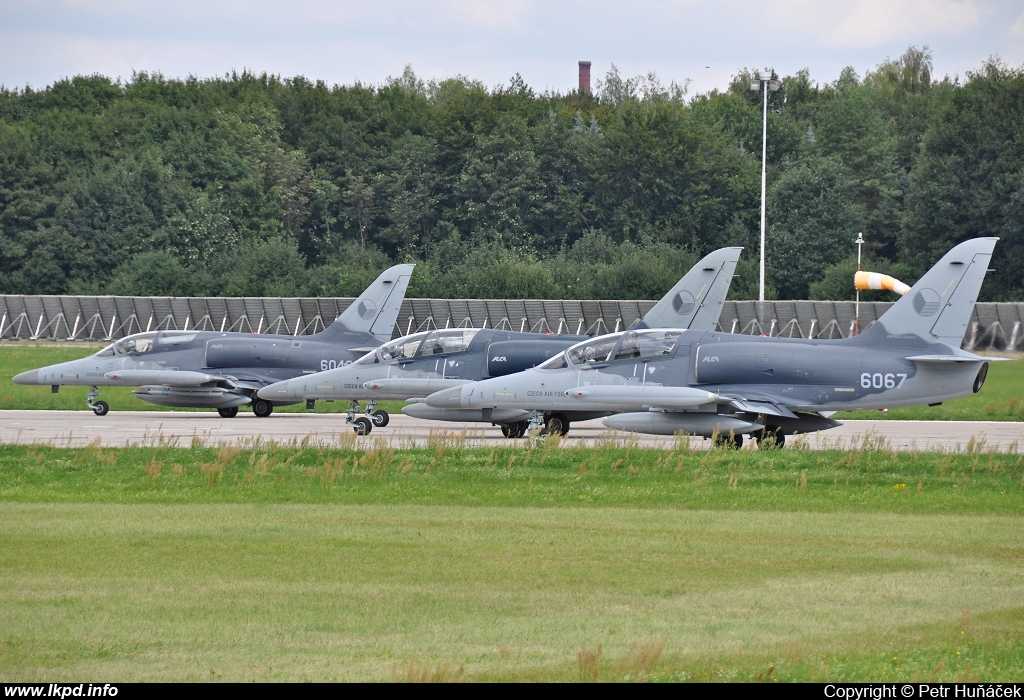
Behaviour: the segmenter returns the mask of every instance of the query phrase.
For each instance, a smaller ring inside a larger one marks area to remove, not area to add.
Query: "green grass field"
[[[70,449],[0,445],[0,680],[830,680],[1024,680],[1024,455],[971,452],[956,454],[894,453],[869,445],[849,453],[799,451],[655,450],[610,443],[600,448],[560,448],[554,439],[525,448],[467,449],[454,439],[436,439],[423,449],[397,450],[378,445],[364,451],[319,447]]]
[[[0,409],[88,410],[85,403],[89,391],[87,387],[62,387],[58,394],[51,394],[49,387],[31,387],[14,385],[9,378],[23,371],[83,357],[103,347],[97,344],[8,342],[0,344]],[[844,412],[836,415],[837,419],[989,420],[1010,421],[1024,421],[1024,361],[992,362],[986,385],[978,394],[953,401],[937,407],[918,407],[894,409],[886,413],[875,411]],[[213,410],[209,409],[170,409],[143,402],[132,395],[130,388],[113,387],[101,389],[101,398],[108,402],[112,411],[133,410]],[[316,413],[344,412],[348,406],[346,402],[317,402]],[[383,402],[382,407],[392,413],[400,411],[401,402]],[[305,412],[303,404],[274,409],[287,412]]]

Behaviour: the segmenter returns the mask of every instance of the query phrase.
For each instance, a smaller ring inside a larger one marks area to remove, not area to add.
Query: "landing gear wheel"
[[[780,449],[784,447],[785,441],[785,436],[780,429],[767,427],[752,434],[757,441],[759,449]]]
[[[389,414],[383,410],[376,410],[369,415],[374,427],[384,427],[388,425],[390,418]]]
[[[741,449],[743,442],[743,434],[738,434],[719,435],[715,437],[715,446],[718,447],[732,449]]]
[[[221,408],[217,409],[219,415],[223,418],[232,418],[237,416],[238,412],[238,407],[230,407],[228,408]]]
[[[529,421],[521,421],[516,424],[518,426],[519,432],[517,437],[523,437],[528,435],[530,429],[530,425]]]
[[[99,401],[94,403],[91,407],[95,415],[100,416],[106,415],[109,411],[109,405],[104,401]]]
[[[548,435],[557,433],[561,436],[565,436],[569,431],[570,424],[569,421],[563,414],[555,413],[550,416],[547,421],[544,433]]]
[[[522,436],[523,432],[521,430],[519,423],[508,423],[499,425],[504,438],[514,439]]]
[[[365,416],[356,417],[352,422],[352,428],[357,435],[369,435],[373,426],[371,420]]]
[[[273,405],[270,401],[258,399],[253,404],[253,413],[258,417],[266,417],[270,416],[273,410]]]

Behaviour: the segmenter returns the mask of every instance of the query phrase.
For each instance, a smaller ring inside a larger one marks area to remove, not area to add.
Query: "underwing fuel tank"
[[[525,421],[530,418],[531,411],[516,409],[445,408],[437,408],[428,406],[424,403],[413,403],[402,408],[402,414],[421,419],[455,422],[485,422],[489,421],[498,424]]]
[[[647,405],[677,408],[695,408],[699,406],[716,402],[716,395],[705,390],[683,387],[661,386],[594,385],[576,388],[566,391],[566,396],[578,399],[582,402],[596,403],[604,405],[640,406]]]
[[[197,386],[222,380],[223,378],[195,371],[159,370],[121,370],[113,372],[109,372],[104,375],[106,379],[117,385],[134,386],[153,384],[168,384],[176,386]]]
[[[716,432],[721,435],[727,435],[731,432],[735,434],[747,434],[764,428],[761,423],[747,421],[729,416],[723,416],[711,413],[690,413],[656,412],[651,411],[619,414],[605,418],[602,422],[606,427],[625,431],[659,435],[673,435],[679,433],[711,438]]]
[[[379,393],[388,395],[381,398],[386,398],[393,395],[405,399],[411,397],[424,397],[437,391],[469,383],[471,380],[461,379],[397,377],[395,378],[384,378],[370,381],[363,384],[364,389],[381,392]]]
[[[216,388],[192,389],[182,389],[165,386],[144,386],[132,392],[137,398],[156,405],[174,407],[231,408],[249,404],[252,400],[247,396]]]

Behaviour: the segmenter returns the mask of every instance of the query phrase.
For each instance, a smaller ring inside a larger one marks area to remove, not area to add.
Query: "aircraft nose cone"
[[[35,369],[17,374],[11,379],[15,384],[24,385],[39,385],[38,375],[40,374],[38,369]]]
[[[427,396],[424,402],[429,406],[436,408],[458,408],[462,407],[462,392],[464,387],[458,386],[436,392]]]

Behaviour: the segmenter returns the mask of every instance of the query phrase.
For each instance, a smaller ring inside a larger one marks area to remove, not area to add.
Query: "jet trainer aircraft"
[[[264,417],[271,415],[275,403],[255,396],[260,388],[280,380],[327,370],[352,362],[391,337],[414,265],[405,263],[386,270],[327,328],[318,334],[299,336],[206,331],[159,331],[134,334],[117,341],[89,357],[24,372],[13,377],[15,383],[25,385],[51,385],[55,394],[62,385],[91,386],[87,404],[99,417],[109,412],[108,403],[96,400],[100,386],[139,386],[133,393],[142,400],[162,406],[217,408],[222,418],[236,417],[239,406],[251,405],[255,416]]]
[[[438,390],[489,377],[503,376],[533,367],[587,337],[575,335],[545,335],[479,328],[457,328],[416,333],[390,342],[348,366],[315,375],[295,378],[259,389],[259,399],[292,403],[305,399],[309,408],[318,400],[350,400],[348,420],[358,434],[368,434],[374,425],[367,417],[359,416],[359,400],[367,400],[373,408],[378,400],[415,400]],[[734,247],[719,249],[702,258],[641,320],[636,328],[665,327],[712,330],[716,327],[742,248]],[[495,411],[488,408],[436,408],[415,402],[402,409],[404,414],[432,420],[483,422],[500,425],[506,438],[520,437],[526,430],[530,411],[519,408]],[[560,413],[558,431],[567,432],[570,420],[583,420],[607,415],[608,411],[580,407]],[[376,425],[387,425],[387,418]]]
[[[602,421],[610,428],[642,433],[670,435],[680,433],[719,438],[740,447],[744,434],[781,445],[787,435],[822,430],[839,425],[825,414],[836,411],[937,404],[980,391],[986,377],[990,359],[960,349],[997,238],[979,238],[956,245],[874,324],[858,336],[835,340],[768,338],[695,330],[660,330],[630,331],[602,336],[577,344],[533,370],[438,391],[425,399],[426,405],[439,410],[468,409],[499,411],[532,410],[531,428],[547,417],[580,410],[618,412]]]

